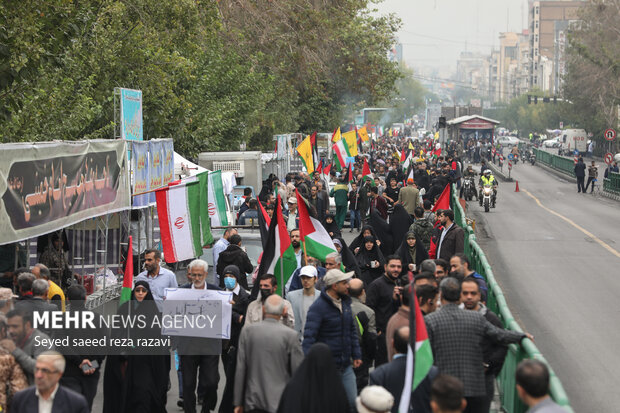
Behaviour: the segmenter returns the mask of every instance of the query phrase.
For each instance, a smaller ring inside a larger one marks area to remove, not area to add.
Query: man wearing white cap
[[[357,327],[351,308],[351,299],[348,294],[349,281],[355,272],[344,273],[336,268],[328,271],[323,279],[325,286],[321,293],[308,310],[304,331],[303,350],[307,354],[314,343],[319,342],[327,344],[330,348],[336,367],[340,372],[350,406],[354,406],[357,393],[356,379],[353,369],[359,367],[362,363]]]
[[[356,407],[358,413],[386,413],[390,412],[394,403],[394,398],[390,392],[381,386],[372,385],[364,388],[356,399]]]
[[[303,287],[302,289],[289,292],[287,297],[293,308],[295,319],[295,329],[298,333],[301,340],[302,338],[307,314],[310,307],[319,296],[320,296],[321,292],[315,288],[318,273],[316,268],[310,264],[301,268],[300,273],[300,279]]]

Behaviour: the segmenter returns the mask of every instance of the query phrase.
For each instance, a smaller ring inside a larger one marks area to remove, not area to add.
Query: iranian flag
[[[208,211],[212,226],[229,226],[226,210],[226,204],[225,195],[223,189],[222,179],[220,170],[208,173]]]
[[[410,306],[409,325],[410,329],[408,350],[407,354],[405,380],[398,409],[398,413],[408,413],[412,393],[425,378],[428,374],[433,364],[433,355],[424,319],[422,315],[414,288],[410,286],[410,303],[416,303]]]
[[[324,262],[327,255],[333,252],[337,252],[336,248],[331,238],[319,220],[310,216],[308,210],[305,199],[296,191],[299,219],[299,225],[301,241],[304,243],[306,255],[316,258],[321,261]]]
[[[133,287],[133,263],[132,240],[132,235],[129,236],[127,258],[125,264],[125,268],[123,278],[123,284],[120,297],[119,304],[120,305],[130,300]]]
[[[294,250],[291,244],[290,237],[282,211],[282,204],[280,195],[277,196],[276,209],[270,223],[268,237],[264,249],[258,273],[259,275],[272,274],[277,278],[278,284],[276,293],[282,296],[283,287],[297,268],[297,262]],[[252,295],[258,296],[258,279],[254,284]]]
[[[339,170],[343,170],[346,166],[346,158],[350,156],[348,146],[344,139],[341,139],[334,143],[332,147],[335,155],[334,157],[336,166]]]
[[[210,224],[205,219],[205,211],[204,204],[201,204],[201,190],[203,199],[207,189],[207,183],[206,174],[201,174],[178,184],[156,191],[156,199],[163,251],[166,262],[172,263],[197,257],[202,255],[202,246],[210,244],[214,241],[210,232]],[[203,222],[201,226],[201,217]]]

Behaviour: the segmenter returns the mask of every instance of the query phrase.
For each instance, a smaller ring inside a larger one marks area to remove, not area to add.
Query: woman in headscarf
[[[362,247],[364,243],[364,238],[368,236],[373,236],[376,240],[377,238],[376,234],[372,226],[368,225],[364,225],[359,235],[350,243],[349,247],[351,251],[355,254],[357,249]],[[380,245],[379,241],[377,245]]]
[[[392,237],[393,245],[396,250],[404,240],[409,228],[413,222],[412,218],[405,209],[402,204],[396,204],[394,207],[394,211],[389,220],[389,226]]]
[[[233,293],[231,336],[229,340],[222,340],[222,365],[223,363],[226,379],[226,383],[219,409],[219,413],[224,413],[233,412],[233,401],[234,381],[236,366],[236,358],[239,338],[245,319],[246,312],[250,301],[250,296],[248,292],[240,286],[238,280],[240,276],[240,269],[235,265],[229,265],[223,269],[225,290]]]
[[[409,231],[395,254],[401,257],[402,265],[402,270],[401,275],[406,276],[410,270],[415,273],[419,271],[421,262],[430,257],[422,242],[418,239],[413,231]]]
[[[107,358],[104,376],[104,413],[130,413],[145,412],[166,413],[166,400],[169,372],[168,356],[155,354],[141,355],[126,354],[111,356]],[[152,326],[154,318],[160,316],[149,285],[146,281],[139,281],[135,283],[130,300],[119,307],[118,314],[125,316],[138,317],[142,316],[147,327]],[[133,338],[156,338],[155,335],[161,336],[157,330],[151,329],[134,329],[129,332]],[[142,349],[142,354],[146,353],[145,349]]]
[[[370,223],[374,230],[376,234],[376,238],[380,241],[379,245],[384,256],[392,255],[394,251],[394,242],[392,238],[392,234],[390,228],[388,224],[381,216],[376,210],[372,210],[370,218]]]
[[[345,272],[355,272],[355,278],[361,278],[361,269],[360,269],[355,256],[346,243],[343,238],[337,238],[333,240],[333,241],[336,248],[342,259],[342,263],[345,267]]]
[[[331,213],[327,213],[322,223],[324,227],[328,233],[332,238],[337,238],[341,237],[341,231],[340,229],[335,221],[335,219],[334,215],[330,212]]]
[[[338,413],[351,411],[347,399],[344,395],[346,394],[340,375],[335,366],[329,346],[323,343],[316,343],[310,349],[304,360],[298,368],[285,388],[281,397],[277,412],[282,413],[294,412],[299,413]]]
[[[385,259],[379,247],[377,246],[376,241],[372,235],[364,238],[364,245],[359,250],[356,256],[357,261],[362,273],[361,278],[364,281],[366,288],[377,278],[381,276],[384,272]]]

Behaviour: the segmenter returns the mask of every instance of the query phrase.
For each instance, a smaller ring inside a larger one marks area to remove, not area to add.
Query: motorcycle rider
[[[494,206],[497,198],[496,198],[498,182],[492,174],[490,169],[486,169],[481,176],[479,182],[479,203],[481,207],[483,203],[483,197],[482,190],[485,185],[491,185],[493,189],[493,200],[492,204],[494,208]]]
[[[473,169],[473,165],[468,165],[464,172],[463,173],[463,177],[465,181],[471,181],[472,189],[474,189],[474,194],[475,192],[475,179],[476,173]],[[463,198],[464,191],[465,185],[462,185],[460,191],[460,198]]]

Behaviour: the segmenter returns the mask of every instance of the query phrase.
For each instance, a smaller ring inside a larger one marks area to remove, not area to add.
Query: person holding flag
[[[337,185],[331,190],[329,195],[335,199],[336,209],[336,222],[341,230],[343,228],[347,210],[348,200],[348,173],[342,178],[341,178]]]
[[[405,209],[410,216],[415,220],[414,214],[415,208],[419,206],[419,191],[415,185],[414,180],[413,170],[411,170],[408,178],[407,179],[407,186],[401,189],[398,195],[398,199],[397,204],[402,204]]]

